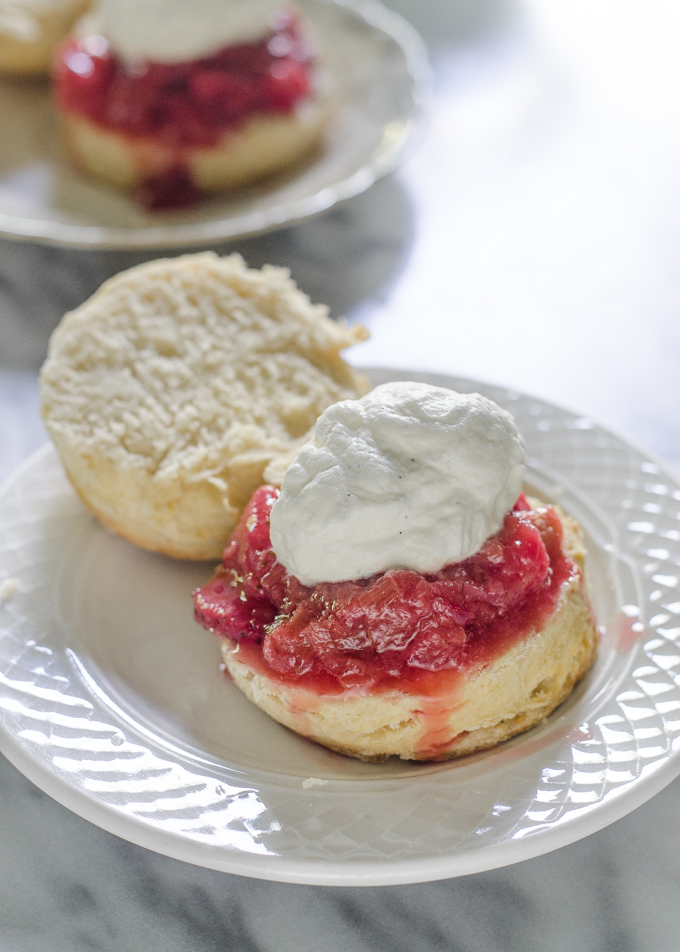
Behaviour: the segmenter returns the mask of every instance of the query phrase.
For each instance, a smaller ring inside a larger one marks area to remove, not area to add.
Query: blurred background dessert
[[[30,76],[46,74],[50,71],[56,48],[67,34],[77,19],[88,7],[91,0],[0,0],[0,74],[19,76]]]
[[[188,6],[175,0],[100,0],[93,14],[80,23],[57,57],[55,65],[56,102],[64,120],[70,156],[83,170],[111,184],[135,191],[137,199],[147,208],[181,208],[195,203],[200,192],[224,190],[262,178],[299,160],[319,141],[329,109],[301,14],[277,0],[201,0]]]

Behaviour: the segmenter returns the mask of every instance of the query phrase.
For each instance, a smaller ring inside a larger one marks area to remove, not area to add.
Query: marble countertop
[[[354,363],[440,371],[506,384],[586,413],[650,449],[670,467],[680,467],[680,272],[680,59],[677,55],[678,8],[668,0],[464,0],[395,0],[390,4],[412,20],[429,43],[437,81],[432,126],[421,149],[400,172],[313,222],[233,245],[250,264],[285,263],[310,296],[367,325],[373,337],[353,351]],[[47,797],[0,757],[0,951],[5,952],[87,952],[254,950],[405,950],[473,952],[663,952],[677,947],[680,862],[680,779],[626,818],[595,835],[551,854],[494,872],[423,885],[357,890],[271,884],[199,869],[146,851],[94,827]],[[80,303],[105,277],[137,261],[131,255],[80,252],[0,242],[0,479],[46,438],[38,417],[36,375],[51,329],[65,310]]]

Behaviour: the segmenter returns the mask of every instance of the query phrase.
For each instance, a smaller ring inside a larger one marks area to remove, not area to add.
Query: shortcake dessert
[[[256,490],[212,580],[194,593],[197,621],[222,637],[223,662],[236,685],[256,704],[282,724],[341,753],[376,762],[393,755],[410,760],[440,760],[464,755],[496,744],[539,723],[565,699],[594,662],[598,636],[584,588],[582,541],[576,523],[556,508],[526,499],[522,489],[524,466],[523,445],[511,416],[486,398],[413,382],[382,385],[363,398],[335,403],[318,419],[312,439],[300,448],[279,489],[270,484]]]
[[[109,183],[133,191],[140,202],[149,209],[178,208],[193,204],[201,193],[220,191],[249,183],[291,165],[311,150],[320,140],[328,114],[327,97],[322,93],[312,51],[298,12],[278,0],[142,0],[99,0],[96,13],[84,20],[61,49],[55,68],[56,102],[63,117],[68,145],[74,161],[84,170]]]
[[[89,0],[0,0],[0,74],[19,76],[47,74],[50,70],[57,47],[89,5]]]
[[[359,396],[367,388],[362,378],[340,358],[340,350],[366,338],[365,330],[330,320],[326,307],[312,304],[283,268],[248,269],[239,255],[221,258],[210,252],[145,263],[111,278],[86,303],[65,316],[53,335],[41,376],[42,416],[72,483],[87,506],[109,529],[145,548],[185,559],[218,559],[250,497],[263,480],[279,478],[322,411],[336,401]]]

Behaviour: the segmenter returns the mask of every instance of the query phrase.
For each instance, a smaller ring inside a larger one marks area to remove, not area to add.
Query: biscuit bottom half
[[[208,192],[217,192],[245,185],[287,168],[302,160],[320,143],[329,113],[329,103],[312,98],[291,115],[271,114],[255,115],[240,127],[226,133],[221,143],[212,147],[184,146],[178,151],[151,137],[135,139],[123,133],[105,128],[82,116],[71,113],[62,116],[69,153],[75,164],[96,178],[123,189],[131,190],[181,162],[197,189]]]
[[[495,659],[481,667],[442,673],[442,693],[417,694],[416,682],[412,682],[409,693],[395,688],[376,693],[324,696],[302,685],[281,682],[247,663],[237,646],[225,638],[222,645],[224,663],[235,683],[251,701],[281,724],[335,751],[368,761],[380,762],[394,755],[406,760],[446,760],[492,747],[540,723],[569,696],[575,685],[593,664],[599,639],[582,586],[582,576],[578,572],[564,583],[554,612],[540,631],[532,631]]]

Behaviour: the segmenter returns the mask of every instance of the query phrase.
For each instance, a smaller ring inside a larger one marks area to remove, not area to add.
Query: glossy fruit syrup
[[[210,582],[194,593],[196,619],[205,627],[237,644],[245,662],[280,682],[303,684],[321,694],[380,692],[394,688],[411,693],[434,694],[454,675],[492,660],[526,635],[541,628],[555,608],[563,582],[580,570],[563,552],[561,521],[549,505],[532,510],[522,494],[497,534],[486,541],[478,554],[426,576],[412,571],[389,571],[366,579],[305,587],[285,570],[272,551],[269,532],[269,514],[279,490],[266,485],[255,492],[224,554],[223,563]]]
[[[290,114],[311,91],[311,55],[294,14],[285,10],[278,14],[268,35],[259,42],[226,47],[211,56],[178,63],[139,62],[125,63],[117,57],[102,34],[68,38],[59,51],[55,67],[56,102],[63,112],[78,114],[104,128],[136,140],[152,140],[176,152],[177,161],[168,168],[168,182],[159,181],[156,198],[151,178],[140,198],[150,207],[176,207],[193,202],[196,196],[188,187],[188,176],[182,158],[182,149],[219,146],[225,134],[259,113]]]

